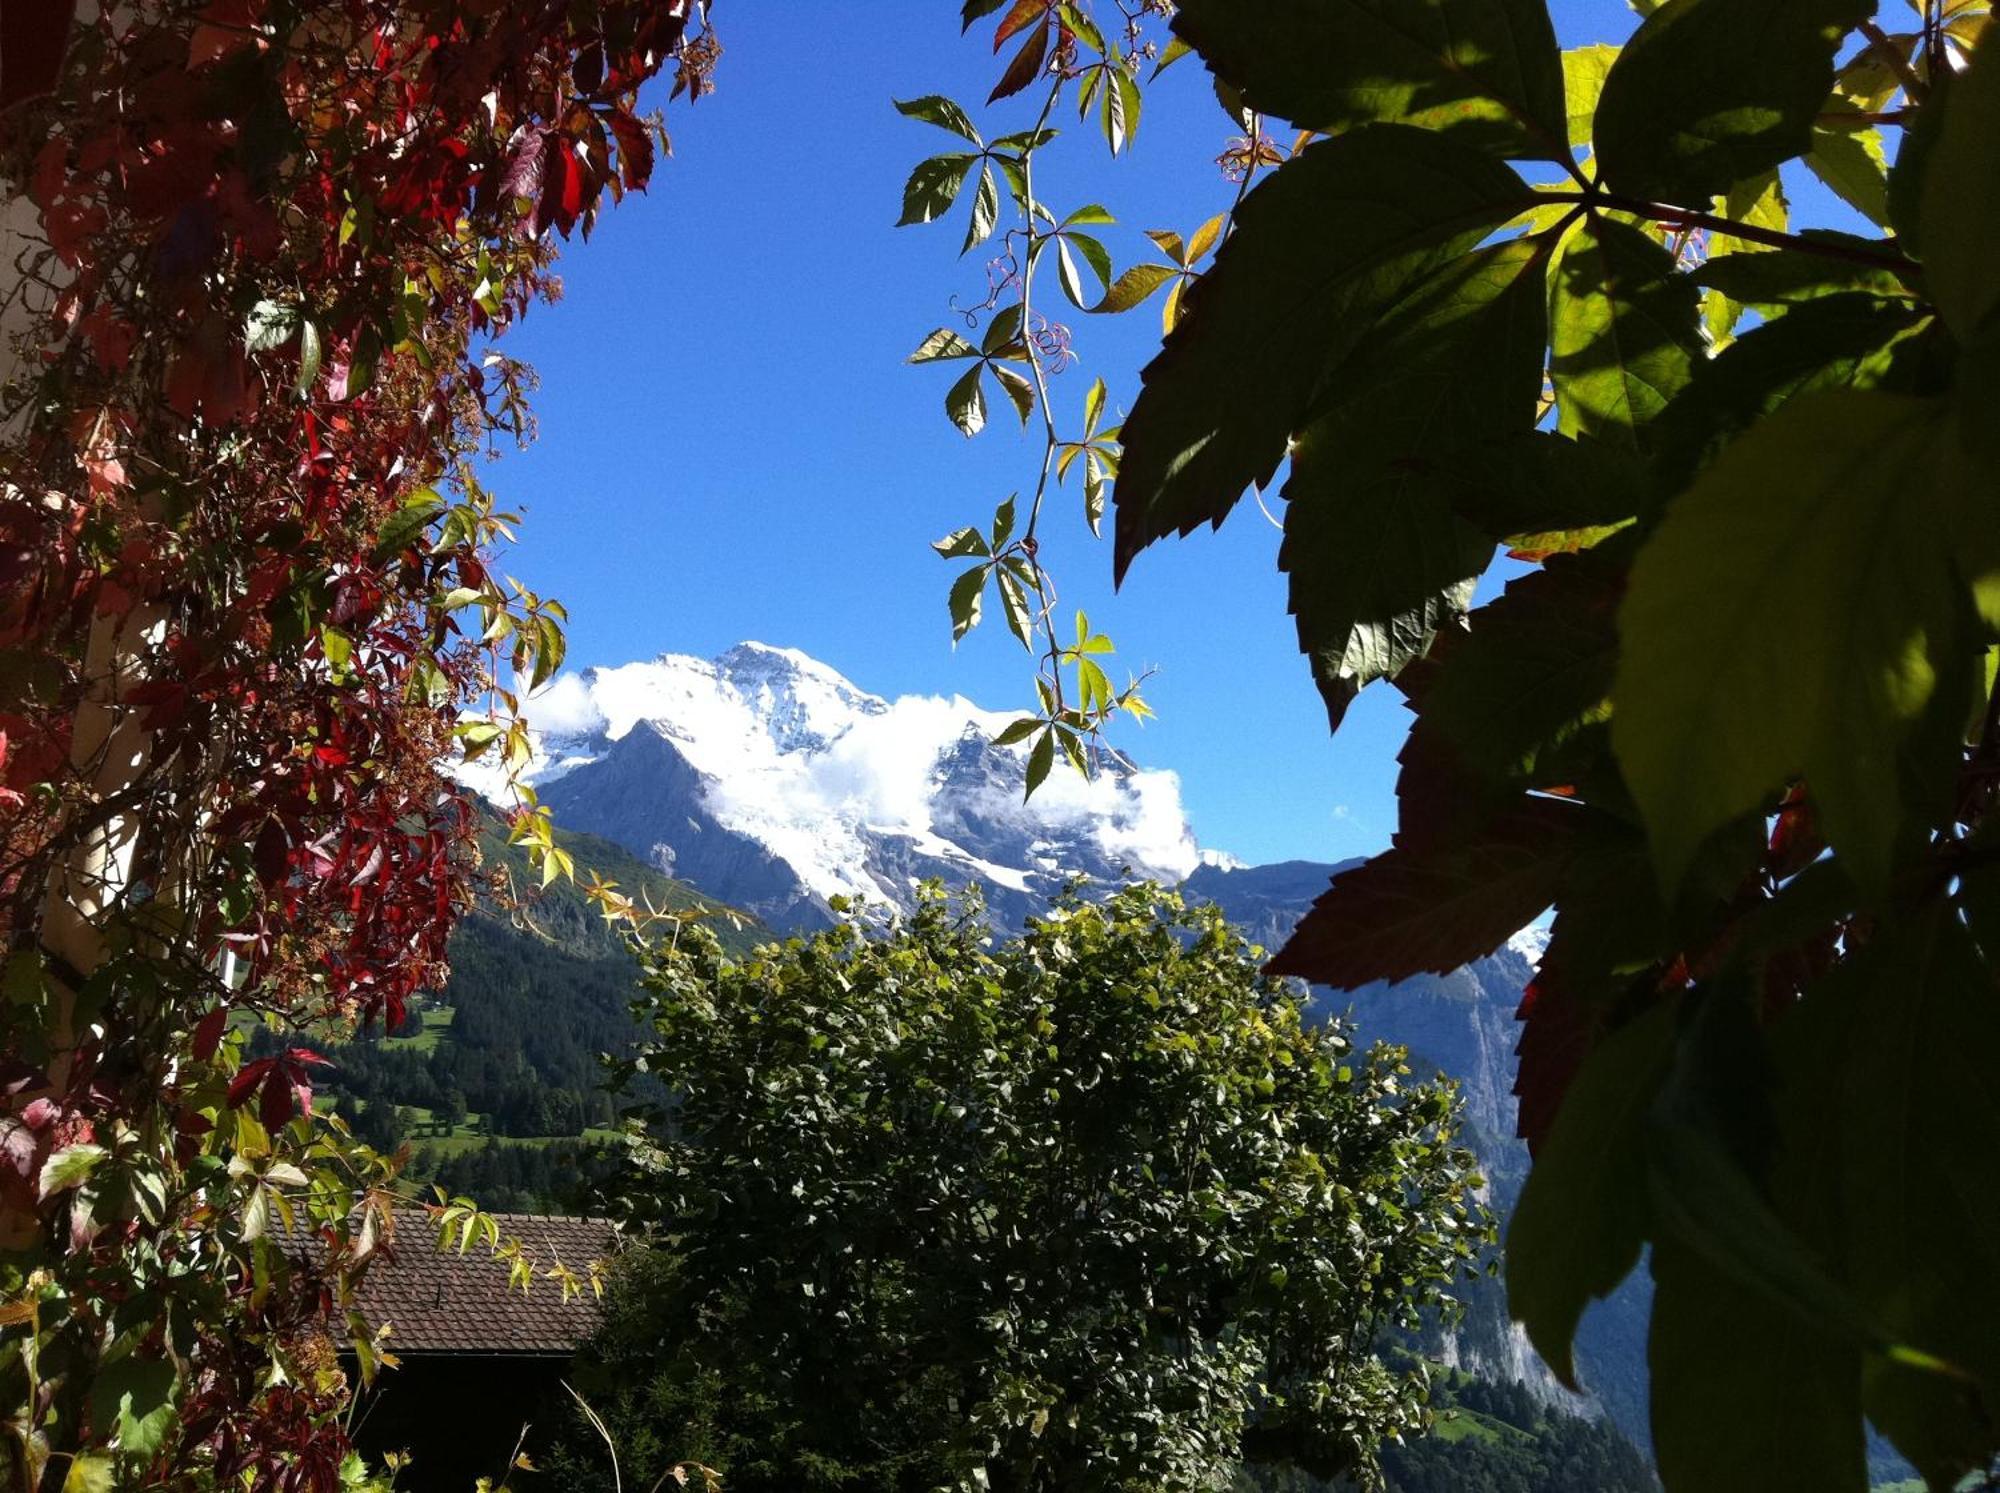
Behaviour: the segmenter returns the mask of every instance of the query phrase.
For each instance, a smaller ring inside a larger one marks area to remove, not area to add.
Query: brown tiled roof
[[[611,1224],[602,1219],[494,1213],[502,1239],[517,1239],[536,1274],[527,1292],[509,1288],[509,1263],[494,1256],[484,1240],[477,1240],[464,1252],[436,1248],[436,1225],[420,1210],[396,1209],[394,1242],[369,1263],[358,1292],[360,1309],[372,1325],[392,1328],[383,1345],[397,1356],[430,1353],[569,1355],[597,1325],[599,1304],[588,1284],[590,1262],[609,1259],[615,1241]],[[565,1303],[561,1284],[543,1273],[558,1260],[579,1276],[584,1290]]]

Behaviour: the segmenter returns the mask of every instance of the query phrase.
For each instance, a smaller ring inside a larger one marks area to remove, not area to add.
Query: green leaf
[[[295,392],[301,399],[309,397],[321,369],[323,357],[323,345],[320,331],[316,323],[308,319],[300,321],[300,366],[295,382]]]
[[[1212,71],[1235,87],[1250,108],[1329,134],[1372,123],[1407,124],[1451,136],[1459,143],[1515,157],[1567,161],[1563,69],[1547,7],[1539,0],[1189,0],[1182,0],[1173,24],[1175,32],[1200,52]]]
[[[1780,172],[1773,168],[1736,183],[1724,194],[1721,204],[1722,216],[1740,225],[1783,233],[1790,228],[1790,205],[1785,193]],[[1718,231],[1710,236],[1708,251],[1710,255],[1747,251],[1778,252],[1756,241]]]
[[[1011,495],[996,507],[991,529],[991,546],[996,552],[1006,545],[1014,531],[1017,507],[1017,495]]]
[[[1871,127],[1861,131],[1815,130],[1805,162],[1814,175],[1858,212],[1879,226],[1888,222],[1888,166],[1880,131]]]
[[[90,1387],[92,1418],[98,1426],[115,1430],[119,1455],[148,1460],[157,1452],[176,1419],[173,1395],[177,1374],[169,1361],[128,1356],[102,1367]]]
[[[1948,903],[1932,902],[1928,909],[1895,921],[1816,990],[1774,1034],[1787,1134],[1828,1248],[1843,1263],[1849,1288],[1895,1341],[1952,1366],[1949,1376],[1887,1362],[1872,1363],[1863,1386],[1868,1415],[1938,1488],[1956,1486],[1965,1472],[1982,1469],[2000,1447],[1991,1420],[1966,1413],[1969,1393],[1990,1404],[2000,1385],[2000,1196],[1988,1184],[1992,1156],[2000,1153],[2000,1116],[1988,1100],[1990,1054],[2000,1042],[2000,1013],[1993,998],[1993,973]]]
[[[1024,800],[1031,797],[1036,790],[1046,779],[1053,766],[1055,743],[1053,727],[1042,731],[1031,751],[1026,770]]]
[[[1023,312],[1022,303],[1015,301],[997,311],[988,323],[981,341],[980,352],[990,357],[1003,356],[1010,348],[1019,352],[1023,346],[1020,335]],[[1019,360],[1026,361],[1024,352]]]
[[[943,96],[929,95],[906,101],[894,101],[894,106],[902,115],[936,125],[959,135],[976,145],[981,144],[981,138],[967,113],[953,101]],[[997,8],[999,0],[985,9]]]
[[[980,621],[982,595],[989,567],[979,566],[966,571],[955,581],[950,590],[948,602],[952,625],[952,636],[954,645]]]
[[[933,543],[932,547],[943,558],[987,557],[990,553],[985,538],[976,527],[964,527]]]
[[[115,1493],[116,1483],[115,1459],[108,1455],[92,1453],[76,1455],[71,1461],[62,1485],[62,1493]]]
[[[1371,322],[1427,272],[1468,249],[1525,204],[1528,194],[1513,172],[1489,158],[1425,131],[1385,126],[1362,129],[1313,144],[1250,192],[1181,322],[1145,372],[1143,390],[1123,428],[1125,451],[1116,500],[1115,572],[1120,578],[1138,552],[1158,537],[1221,522],[1249,485],[1268,483],[1326,370],[1338,364],[1367,334]]]
[[[1635,565],[1620,624],[1624,643],[1615,695],[1614,747],[1650,832],[1663,887],[1677,888],[1702,841],[1725,823],[1768,802],[1793,775],[1804,773],[1827,837],[1863,886],[1880,888],[1908,825],[1900,756],[1913,728],[1967,643],[1928,458],[1944,416],[1933,401],[1846,391],[1796,399],[1741,437],[1675,502]]]
[[[1992,47],[1984,46],[1976,52],[1969,68],[1951,81],[1932,154],[1925,166],[1919,210],[1919,227],[1928,283],[1945,322],[1963,344],[1990,333],[1993,311],[2000,302],[2000,265],[1996,265],[1993,237],[2000,215],[2000,63],[1994,60]]]
[[[1695,283],[1721,290],[1725,295],[1766,315],[1775,315],[1804,302],[1846,292],[1864,292],[1881,298],[1909,300],[1914,295],[1905,283],[1889,270],[1820,255],[1790,251],[1758,252],[1716,254],[1693,272]],[[1821,230],[1806,230],[1804,237],[1836,247],[1878,248],[1874,241]]]
[[[1420,700],[1421,721],[1449,741],[1462,761],[1495,779],[1529,785],[1541,763],[1587,729],[1607,719],[1617,653],[1616,607],[1621,579],[1619,568],[1590,557],[1559,557],[1511,582],[1502,596],[1472,614],[1468,633],[1455,644],[1449,666],[1439,670]]]
[[[998,363],[990,365],[991,370],[1000,386],[1015,408],[1024,426],[1032,415],[1036,406],[1037,398],[1034,386],[1028,378]]]
[[[1662,470],[1676,486],[1691,480],[1703,457],[1720,448],[1722,443],[1803,393],[1852,387],[1866,388],[1900,379],[1899,365],[1927,321],[1918,306],[1862,294],[1840,293],[1810,300],[1744,334],[1713,359],[1696,366],[1694,380],[1680,393],[1659,422],[1656,445],[1667,455]]]
[[[1662,1002],[1603,1040],[1573,1079],[1548,1136],[1537,1156],[1507,1231],[1505,1263],[1509,1310],[1561,1383],[1577,1388],[1571,1345],[1577,1325],[1588,1302],[1608,1295],[1635,1267],[1650,1226],[1644,1151],[1646,1113],[1672,1062],[1673,1006]]]
[[[53,1152],[42,1166],[38,1179],[39,1196],[44,1199],[81,1184],[110,1154],[101,1145],[78,1143],[63,1147]]]
[[[984,427],[986,420],[986,404],[981,381],[982,365],[976,364],[954,383],[946,393],[945,407],[952,422],[969,438],[977,435]]]
[[[1017,744],[1043,727],[1044,722],[1034,717],[1025,717],[1013,721],[991,740],[991,746],[1002,747]]]
[[[1170,266],[1151,263],[1141,263],[1128,268],[1113,281],[1103,299],[1089,310],[1096,313],[1115,314],[1130,310],[1142,303],[1163,285],[1175,278],[1178,272]]]
[[[1592,136],[1593,119],[1606,78],[1620,51],[1617,45],[1593,44],[1567,50],[1562,53],[1563,78],[1569,142],[1574,148],[1589,145]]]
[[[298,306],[261,298],[252,308],[245,321],[245,348],[250,353],[273,351],[287,344],[298,330],[301,316]]]
[[[1929,163],[1941,138],[1958,74],[1947,68],[1928,79],[1928,95],[1911,119],[1906,117],[1889,178],[1888,199],[1890,226],[1902,251],[1920,260],[1927,258],[1922,238],[1923,222],[1922,209],[1929,176]]]
[[[1111,117],[1114,112],[1122,115],[1122,132],[1124,144],[1129,145],[1136,136],[1143,111],[1144,95],[1136,78],[1121,68],[1115,72],[1112,86],[1106,90],[1105,112],[1108,138],[1112,133],[1109,128]],[[1112,148],[1114,156],[1120,147],[1114,142]]]
[[[1112,274],[1112,261],[1109,253],[1100,240],[1090,235],[1066,231],[1064,241],[1084,260],[1098,280],[1100,292],[1108,288]]]
[[[972,155],[948,154],[922,161],[914,169],[904,188],[902,213],[896,227],[933,221],[945,215],[951,208],[978,157]]]
[[[1651,466],[1628,449],[1610,442],[1537,431],[1447,455],[1442,462],[1453,510],[1494,539],[1512,542],[1558,532],[1587,530],[1613,525],[1654,509],[1662,497]]]
[[[1833,88],[1835,54],[1843,37],[1873,12],[1873,0],[1764,0],[1752,7],[1735,0],[1669,0],[1646,19],[1628,42],[1604,81],[1593,133],[1597,160],[1605,183],[1623,194],[1704,210],[1733,184],[1801,155],[1811,145],[1814,121]]]
[[[1552,275],[1552,331],[1550,367],[1558,408],[1558,428],[1563,434],[1596,436],[1644,450],[1651,442],[1646,428],[1690,378],[1705,349],[1699,325],[1699,290],[1687,276],[1677,273],[1671,253],[1639,228],[1610,218],[1581,222],[1566,240]]]
[[[1681,1244],[1656,1243],[1650,1262],[1655,1288],[1648,1344],[1653,1439],[1662,1480],[1669,1489],[1862,1489],[1869,1484],[1861,1411],[1861,1355],[1855,1348],[1815,1331],[1806,1321],[1737,1282]]]
[[[1453,512],[1453,485],[1438,461],[1445,454],[1534,427],[1546,337],[1545,239],[1522,238],[1474,251],[1438,270],[1381,320],[1367,341],[1332,373],[1318,402],[1319,418],[1305,428],[1294,449],[1280,566],[1290,575],[1290,608],[1334,728],[1359,689],[1376,678],[1392,676],[1427,650],[1439,627],[1469,606],[1473,584],[1492,558],[1492,539]]]
[[[1055,236],[1057,253],[1059,282],[1066,297],[1080,309],[1086,308],[1089,303],[1078,269],[1074,261],[1068,236]]]
[[[937,329],[928,335],[906,361],[913,364],[942,360],[977,358],[981,355],[979,350],[959,334],[948,329]]]
[[[1029,589],[1011,567],[1004,566],[996,571],[996,580],[1003,607],[1003,616],[1009,629],[1024,646],[1032,648],[1034,615],[1030,602]]]
[[[379,563],[397,555],[414,543],[434,518],[446,509],[445,501],[433,488],[426,486],[417,489],[408,496],[401,507],[385,521],[377,536],[373,557]]]
[[[1000,204],[995,176],[990,166],[982,165],[978,172],[978,180],[973,199],[966,238],[962,246],[961,253],[967,252],[990,237],[997,223]]]

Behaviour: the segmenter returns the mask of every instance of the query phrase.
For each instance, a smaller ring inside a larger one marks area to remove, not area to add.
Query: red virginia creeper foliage
[[[62,1480],[76,1459],[179,1486],[203,1467],[272,1487],[333,1487],[343,1443],[332,1419],[340,1375],[299,1345],[346,1293],[340,1275],[288,1270],[273,1234],[319,1235],[337,1266],[370,1252],[379,1188],[395,1171],[310,1114],[312,1053],[301,1049],[242,1068],[227,1013],[252,1011],[292,1029],[322,1017],[399,1020],[408,995],[434,981],[475,874],[471,811],[438,764],[519,730],[459,722],[461,709],[495,699],[505,666],[543,676],[560,658],[559,608],[500,583],[483,557],[507,525],[466,465],[495,433],[525,433],[525,372],[487,344],[551,286],[546,230],[589,232],[604,201],[647,184],[658,126],[635,113],[637,88],[666,65],[697,95],[716,50],[689,0],[135,0],[78,19],[60,63],[32,92],[8,82],[0,139],[13,276],[3,306],[13,361],[0,407],[0,916],[10,945],[0,1017],[0,1287],[5,1451],[20,1486]]]

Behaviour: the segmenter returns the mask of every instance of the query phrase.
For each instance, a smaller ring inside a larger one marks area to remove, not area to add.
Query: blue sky
[[[942,91],[972,108],[988,136],[1032,123],[1025,106],[976,111],[998,70],[980,32],[962,38],[949,0],[895,0],[875,5],[718,5],[724,53],[715,95],[667,113],[676,148],[647,193],[606,214],[593,241],[562,248],[563,302],[535,310],[509,343],[540,371],[538,444],[503,457],[487,478],[528,520],[508,570],[570,606],[572,666],[620,663],[670,651],[710,656],[745,638],[806,649],[876,694],[961,693],[996,710],[1029,703],[1028,657],[993,619],[953,650],[944,597],[953,573],[927,543],[1033,484],[1040,446],[998,410],[977,440],[960,437],[941,410],[948,373],[904,364],[916,342],[984,293],[984,252],[957,258],[963,221],[894,229],[907,170],[951,138],[894,112],[890,100]],[[1090,539],[1073,489],[1046,528],[1044,556],[1062,582],[1064,609],[1081,605],[1117,641],[1121,665],[1158,668],[1148,692],[1160,719],[1117,738],[1144,765],[1176,769],[1198,838],[1251,860],[1337,858],[1379,850],[1394,827],[1394,759],[1407,718],[1391,689],[1368,690],[1333,739],[1286,615],[1275,530],[1247,500],[1220,532],[1155,546],[1113,597],[1108,543]],[[1062,208],[1100,201],[1120,219],[1106,235],[1120,267],[1149,254],[1141,228],[1189,230],[1229,201],[1213,158],[1232,131],[1197,60],[1187,59],[1152,88],[1134,151],[1115,162],[1074,120],[1038,164],[1038,195]],[[1072,317],[1080,366],[1056,380],[1057,408],[1074,418],[1093,374],[1106,378],[1114,408],[1128,407],[1160,329],[1156,302],[1122,317]],[[1558,8],[1565,44],[1623,38],[1632,22],[1620,0],[1571,0]]]

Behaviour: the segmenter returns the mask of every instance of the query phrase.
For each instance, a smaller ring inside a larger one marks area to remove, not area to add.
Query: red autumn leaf
[[[655,149],[651,133],[646,124],[621,108],[608,115],[608,123],[618,145],[620,177],[628,190],[642,190],[649,180],[655,165]]]
[[[293,1117],[293,1095],[291,1081],[282,1071],[274,1068],[263,1081],[260,1095],[259,1118],[266,1130],[274,1132],[280,1130]]]
[[[1531,1154],[1536,1153],[1553,1124],[1568,1087],[1593,1045],[1593,1022],[1559,978],[1552,978],[1547,962],[1527,988],[1515,1016],[1523,1027],[1516,1050],[1519,1061],[1513,1091],[1518,1100],[1517,1134],[1527,1141]]]
[[[989,104],[1021,92],[1040,74],[1047,51],[1051,32],[1050,24],[1046,18],[1016,53],[987,100]]]
[[[552,137],[555,153],[555,181],[545,183],[545,192],[559,185],[559,195],[556,205],[556,225],[566,233],[582,213],[585,199],[585,187],[583,167],[571,142],[564,138]]]
[[[1581,811],[1568,805],[1544,798],[1526,798],[1458,844],[1411,846],[1400,834],[1390,850],[1335,878],[1266,970],[1350,991],[1380,981],[1398,981],[1423,972],[1447,973],[1492,952],[1554,902],[1561,875],[1573,856]]]
[[[1781,881],[1799,873],[1819,857],[1826,847],[1811,805],[1801,788],[1793,787],[1785,796],[1769,841],[1770,872]]]
[[[243,1066],[232,1080],[228,1088],[226,1098],[228,1107],[237,1108],[243,1105],[252,1091],[256,1089],[276,1068],[276,1060],[267,1058],[254,1061]]]
[[[192,1041],[192,1053],[198,1060],[206,1061],[213,1056],[226,1029],[228,1010],[227,1006],[218,1006],[204,1017],[195,1030]]]
[[[997,54],[1008,39],[1024,30],[1039,18],[1045,17],[1050,7],[1046,0],[1017,0],[996,28],[992,49]]]

